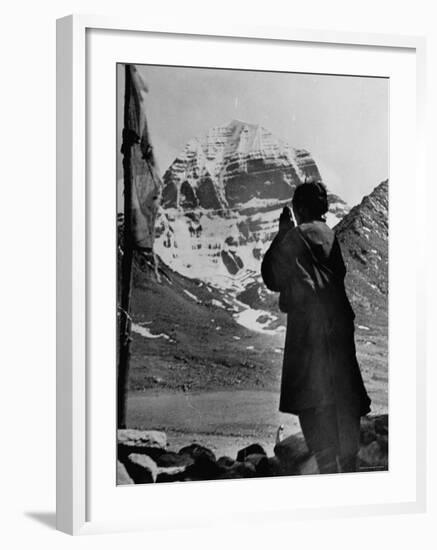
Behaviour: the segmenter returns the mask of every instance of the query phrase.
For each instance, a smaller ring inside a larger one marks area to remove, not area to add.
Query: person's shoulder
[[[299,227],[302,234],[306,241],[311,245],[320,246],[327,251],[331,250],[335,240],[335,232],[323,221],[317,220],[302,224]]]
[[[323,240],[331,238],[333,239],[336,233],[323,221],[319,220],[315,220],[310,222],[304,223],[299,226],[300,231],[306,236],[314,238],[318,241],[318,238],[323,238]]]
[[[312,221],[303,223],[298,226],[302,231],[310,231],[329,232],[333,232],[333,230],[327,225],[326,221],[320,220],[314,220]]]

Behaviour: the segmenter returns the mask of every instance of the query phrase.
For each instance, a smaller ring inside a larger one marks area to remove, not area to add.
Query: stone
[[[388,470],[388,453],[383,450],[377,440],[374,441],[366,446],[361,447],[358,454],[359,464],[361,470]]]
[[[364,417],[361,421],[360,443],[361,447],[360,455],[364,468],[378,468],[382,465],[385,470],[388,463],[388,457],[383,456],[388,454],[388,415],[384,414],[385,415],[371,416]]]
[[[234,465],[230,467],[223,470],[217,477],[217,479],[227,479],[250,478],[257,477],[256,469],[254,465],[248,462],[240,462],[236,461]]]
[[[275,445],[274,450],[275,456],[279,459],[283,475],[300,475],[300,469],[304,462],[310,458],[311,454],[307,446],[304,438],[302,434],[298,434],[294,435],[291,435]]]
[[[158,468],[158,473],[156,479],[156,483],[164,483],[180,481],[184,481],[185,477],[186,467],[184,466],[180,466],[178,467]]]
[[[236,461],[230,457],[226,456],[221,456],[217,461],[217,465],[221,468],[226,469],[232,467],[235,463]]]
[[[124,464],[119,461],[117,461],[117,466],[116,481],[117,485],[122,485],[133,484],[134,482],[130,476],[129,475]]]
[[[260,454],[266,456],[268,455],[266,453],[262,446],[256,443],[248,446],[240,450],[237,455],[237,461],[242,462],[244,462],[247,456],[255,454]]]
[[[378,435],[377,437],[377,441],[380,448],[382,452],[388,454],[388,435]]]
[[[360,441],[361,445],[366,446],[376,439],[376,433],[374,430],[374,426],[370,424],[366,424],[368,425],[361,426],[360,437]]]
[[[214,453],[209,449],[203,446],[196,443],[194,443],[180,449],[178,453],[180,455],[186,455],[190,457],[195,461],[201,457],[207,457],[211,462],[216,462],[216,458]]]
[[[387,436],[388,434],[388,415],[386,414],[384,415],[380,415],[376,417],[375,416],[374,424],[375,428],[375,432],[379,435]]]
[[[223,470],[218,464],[207,455],[200,455],[195,461],[192,465],[187,467],[185,471],[185,480],[204,480],[217,479]]]
[[[123,462],[129,454],[133,453],[142,454],[147,454],[154,459],[164,452],[167,446],[167,437],[164,432],[151,430],[119,429],[117,432],[117,448],[118,458]]]
[[[190,455],[186,454],[181,454],[174,452],[170,451],[166,451],[158,456],[154,459],[157,464],[160,468],[179,467],[185,467],[194,464],[195,460]]]
[[[263,454],[258,454],[254,453],[247,456],[245,460],[245,464],[250,464],[254,466],[256,473],[259,477],[264,477],[272,475],[269,461],[267,457]]]
[[[124,465],[129,475],[136,484],[155,483],[159,470],[157,465],[151,457],[145,454],[131,453],[124,462]]]
[[[117,434],[117,444],[136,448],[138,447],[155,448],[165,449],[167,446],[167,437],[165,432],[152,430],[122,429],[118,429]]]

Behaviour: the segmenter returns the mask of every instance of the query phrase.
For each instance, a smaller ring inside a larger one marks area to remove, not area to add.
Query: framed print
[[[57,506],[58,528],[69,533],[195,525],[280,517],[322,517],[423,510],[425,505],[425,381],[423,286],[424,268],[419,198],[425,185],[422,145],[424,42],[420,38],[263,29],[182,29],[79,16],[58,20],[58,137]]]

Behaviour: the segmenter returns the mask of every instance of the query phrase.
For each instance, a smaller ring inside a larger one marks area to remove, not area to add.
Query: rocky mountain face
[[[241,206],[254,198],[281,200],[289,199],[291,190],[305,178],[310,176],[319,177],[319,172],[315,163],[307,151],[294,149],[275,138],[270,132],[258,125],[245,123],[235,120],[226,126],[212,128],[205,136],[191,140],[182,153],[173,163],[164,176],[163,204],[165,208],[174,208],[181,207],[187,211],[194,208],[215,209],[227,209]]]
[[[384,326],[387,322],[388,270],[388,180],[381,183],[343,218],[335,227],[347,268],[346,286],[354,308],[358,308],[363,313],[378,318]]]
[[[203,280],[223,288],[232,288],[242,291],[257,280],[263,253],[276,233],[279,215],[284,205],[290,203],[295,188],[308,178],[320,176],[316,163],[307,151],[293,148],[275,137],[263,127],[233,120],[229,125],[212,128],[206,135],[191,140],[165,173],[161,215],[157,222],[155,250],[169,266],[186,276]],[[330,193],[330,208],[327,221],[332,227],[349,211],[348,207],[340,198]]]

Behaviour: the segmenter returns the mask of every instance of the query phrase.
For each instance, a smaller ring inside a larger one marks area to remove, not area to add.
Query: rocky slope
[[[263,252],[277,231],[277,223],[282,206],[289,204],[296,186],[311,177],[320,178],[316,163],[308,152],[302,149],[294,149],[275,137],[267,130],[258,125],[233,120],[229,125],[213,128],[204,136],[191,140],[164,174],[163,207],[157,223],[155,250],[168,265],[180,273],[193,278],[199,278],[220,287],[242,291],[258,277]],[[333,227],[348,211],[348,206],[338,197],[330,193],[330,210],[327,222]]]
[[[132,297],[131,301],[132,331],[130,390],[143,390],[147,388],[157,388],[169,390],[206,390],[222,388],[277,388],[284,333],[280,329],[276,331],[262,330],[265,322],[276,316],[272,315],[258,323],[256,319],[266,314],[251,310],[248,306],[233,299],[223,290],[197,279],[187,278],[173,270],[159,259],[158,280],[153,266],[143,254],[136,253],[134,259]],[[250,330],[247,325],[254,316],[252,327],[258,330]]]
[[[386,327],[387,324],[388,290],[388,180],[381,183],[343,218],[335,228],[340,243],[347,268],[346,284],[349,296],[355,309],[362,315],[372,318],[373,323],[377,322]]]

